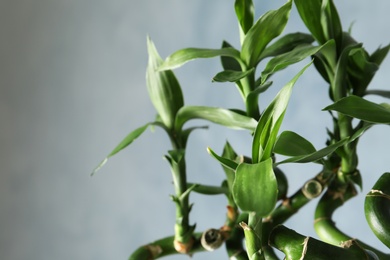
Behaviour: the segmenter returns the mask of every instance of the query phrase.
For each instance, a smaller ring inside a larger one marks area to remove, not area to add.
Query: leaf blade
[[[249,164],[243,163],[238,166],[236,172],[236,176],[233,185],[233,196],[235,201],[242,211],[255,212],[260,216],[266,216],[272,211],[276,204],[278,191],[276,178],[273,169],[272,159],[270,157],[269,159],[257,164]]]
[[[383,106],[367,100],[357,96],[349,96],[339,100],[331,105],[327,106],[322,110],[333,110],[341,113],[367,122],[379,124],[390,124],[390,109],[386,108]]]
[[[252,131],[256,128],[257,122],[255,119],[239,114],[230,110],[216,107],[196,106],[185,106],[179,110],[176,120],[175,127],[177,130],[181,129],[184,124],[188,121],[194,119],[202,119],[221,125],[234,129],[244,129]]]
[[[108,159],[127,147],[144,132],[152,123],[148,123],[134,130],[127,135],[111,152],[106,156],[92,172],[91,175],[93,175],[98,171],[107,163]]]
[[[249,68],[255,67],[258,62],[262,52],[269,43],[272,40],[281,34],[285,27],[288,19],[292,4],[293,2],[289,1],[278,9],[269,11],[259,18],[259,19],[251,28],[246,34],[242,44],[241,55],[242,60],[244,61]]]
[[[219,56],[225,56],[230,57],[235,59],[239,62],[241,62],[239,52],[235,49],[231,47],[216,49],[194,48],[187,48],[179,50],[175,52],[166,58],[164,62],[160,65],[158,69],[159,71],[170,70],[180,67],[186,63],[193,60],[201,58],[211,58]]]

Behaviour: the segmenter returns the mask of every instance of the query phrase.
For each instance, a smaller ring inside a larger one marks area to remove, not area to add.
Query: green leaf
[[[267,57],[276,56],[290,51],[296,47],[303,44],[310,44],[314,41],[313,37],[309,34],[301,33],[297,32],[299,33],[293,33],[287,34],[283,36],[273,43],[264,49],[263,53],[261,54],[260,59],[261,60]]]
[[[333,39],[336,41],[336,45],[339,50],[342,43],[342,30],[341,23],[336,9],[332,0],[313,0],[309,1],[305,0],[294,0],[295,4],[303,22],[317,41],[321,44],[323,44],[327,41]]]
[[[324,110],[333,110],[341,113],[367,122],[381,124],[390,124],[390,109],[383,106],[364,99],[357,96],[348,96],[323,109]]]
[[[315,39],[321,44],[325,43],[327,40],[324,34],[323,29],[321,23],[321,10],[322,0],[309,0],[311,1],[303,0],[294,0],[297,9],[302,20]]]
[[[386,98],[390,98],[390,91],[382,90],[367,90],[365,93],[365,95],[378,95]]]
[[[270,60],[267,64],[265,70],[261,74],[261,79],[263,84],[267,80],[268,76],[276,72],[285,68],[290,65],[298,62],[304,59],[313,55],[319,51],[328,44],[328,42],[323,45],[319,46],[303,45],[299,46],[287,53],[282,54],[275,57]]]
[[[331,83],[331,87],[333,98],[336,101],[346,96],[347,94],[347,90],[348,88],[346,79],[345,81],[345,76],[347,73],[347,67],[348,63],[349,55],[352,51],[361,47],[361,44],[357,44],[355,45],[351,45],[343,49],[343,50],[337,62],[335,73],[333,80]]]
[[[256,87],[256,89],[252,91],[247,95],[246,102],[249,104],[253,104],[256,102],[257,102],[259,94],[260,94],[266,91],[272,85],[272,81],[269,81],[262,84],[260,83],[257,84],[261,84],[260,86]]]
[[[273,171],[273,166],[272,159],[270,158],[262,162],[255,164],[249,164],[243,163],[239,165],[236,171],[236,175],[233,186],[233,196],[235,201],[242,211],[255,212],[260,216],[266,216],[273,210],[276,204],[278,194],[276,177]]]
[[[280,162],[278,162],[274,165],[278,165],[286,163],[302,163],[315,162],[334,152],[336,149],[344,145],[350,141],[348,138],[344,138],[346,139],[341,140],[322,149],[309,154],[291,157]]]
[[[294,132],[290,131],[285,131],[280,134],[280,135],[277,140],[274,148],[274,152],[278,154],[289,156],[295,156],[306,155],[312,153],[316,151],[315,147],[307,140],[301,136]]]
[[[238,50],[233,48],[229,47],[228,48],[214,49],[192,48],[187,48],[179,50],[168,56],[158,69],[160,71],[168,70],[177,68],[192,60],[202,58],[210,58],[220,56],[225,56],[233,58],[239,62],[241,62],[240,58],[240,54]]]
[[[156,110],[165,126],[170,130],[173,126],[177,111],[184,105],[184,101],[182,91],[178,82],[173,72],[169,70],[161,72],[157,71],[157,68],[163,63],[152,41],[147,37],[147,45],[149,57],[148,65],[146,75],[146,82],[150,98]]]
[[[329,40],[327,44],[320,51],[313,55],[315,57],[314,60],[314,64],[317,70],[324,79],[325,81],[329,83],[333,81],[335,72],[334,69],[336,68],[337,60],[337,52],[335,42],[334,40]]]
[[[226,70],[241,71],[242,69],[240,63],[234,58],[227,56],[220,56],[221,63],[224,70]],[[233,48],[233,46],[229,43],[227,41],[223,41],[222,46],[222,48]]]
[[[195,183],[187,183],[187,189],[191,187],[193,187],[191,191],[194,192],[201,194],[208,195],[230,194],[229,193],[229,191],[227,187],[219,186],[214,186],[206,185]]]
[[[326,40],[334,39],[336,42],[337,48],[340,49],[342,44],[343,38],[343,32],[339,16],[335,6],[332,0],[322,0],[321,13],[321,23],[324,34]]]
[[[237,18],[241,28],[244,34],[246,34],[251,27],[252,27],[254,19],[254,6],[252,0],[236,0],[234,5]]]
[[[225,70],[225,71],[220,72],[213,77],[213,81],[218,82],[236,82],[245,77],[251,73],[252,73],[254,69],[253,68],[249,70],[244,72],[240,71]]]
[[[105,165],[109,158],[116,154],[120,151],[127,147],[129,145],[145,131],[149,125],[153,124],[152,123],[148,123],[134,130],[127,135],[107,156],[93,171],[91,174],[92,175],[93,175]]]
[[[215,107],[197,106],[185,106],[179,110],[176,120],[175,128],[178,132],[186,122],[192,119],[202,119],[221,125],[234,129],[246,129],[252,131],[256,128],[257,122],[255,119],[242,115],[227,109],[219,108]]]
[[[253,139],[252,148],[252,157],[254,162],[259,162],[267,159],[271,156],[272,150],[276,140],[277,135],[283,119],[291,94],[293,86],[306,69],[312,63],[309,63],[288,83],[281,89],[274,99],[270,104],[265,110],[262,115],[256,128]]]
[[[212,149],[208,147],[207,150],[208,153],[214,158],[220,162],[222,166],[226,167],[231,170],[235,171],[238,165],[234,160],[217,155]]]
[[[265,48],[271,41],[282,33],[288,20],[291,7],[292,3],[293,2],[289,1],[277,10],[272,10],[266,13],[262,16],[259,19],[246,34],[242,44],[241,55],[242,60],[244,61],[249,68],[255,67],[259,61],[262,53]]]
[[[382,48],[379,48],[371,54],[369,59],[372,63],[373,62],[379,66],[385,58],[387,55],[390,49],[390,44]]]
[[[226,143],[223,149],[222,155],[221,157],[228,159],[237,163],[237,165],[232,166],[234,167],[229,167],[225,165],[223,165],[224,173],[225,171],[226,178],[228,185],[229,189],[232,190],[234,180],[235,176],[235,171],[239,163],[241,162],[239,158],[233,148],[227,140]]]
[[[369,57],[366,51],[362,47],[352,50],[349,54],[348,69],[349,79],[353,88],[353,93],[358,96],[363,96],[368,86],[379,67],[376,63],[369,61]]]

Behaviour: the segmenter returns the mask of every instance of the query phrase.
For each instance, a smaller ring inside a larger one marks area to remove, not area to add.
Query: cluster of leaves
[[[131,255],[129,259],[153,259],[176,253],[193,253],[206,250],[212,251],[224,243],[230,259],[278,259],[273,248],[281,250],[290,259],[388,259],[390,256],[358,240],[351,238],[338,229],[332,220],[333,212],[356,193],[355,186],[362,186],[362,179],[358,167],[358,156],[356,148],[360,137],[374,124],[390,124],[390,106],[385,104],[377,104],[367,100],[364,96],[374,94],[390,97],[390,91],[368,90],[369,84],[389,50],[389,44],[370,54],[347,32],[343,31],[339,16],[332,0],[289,0],[277,10],[269,10],[255,21],[254,6],[252,0],[236,0],[234,6],[239,26],[240,48],[236,48],[224,40],[219,49],[188,48],[177,51],[164,60],[159,55],[152,41],[147,39],[149,59],[146,78],[150,98],[157,112],[156,120],[148,123],[133,131],[111,152],[95,170],[99,170],[108,159],[129,145],[151,125],[159,126],[168,134],[172,147],[165,156],[171,168],[176,195],[171,197],[176,206],[175,234],[141,247]],[[209,154],[221,164],[226,175],[226,180],[220,187],[188,183],[186,175],[186,144],[191,132],[204,126],[185,128],[185,124],[192,119],[201,119],[230,128],[248,130],[253,137],[250,157],[237,155],[232,146],[227,142],[220,156],[209,147]],[[294,86],[307,67],[313,65],[329,86],[329,99],[334,102],[323,110],[328,111],[333,121],[332,129],[327,129],[328,137],[323,148],[317,150],[307,139],[291,131],[279,132]],[[215,75],[213,82],[234,82],[247,110],[200,106],[185,106],[180,84],[172,71],[193,59],[220,57],[223,70]],[[226,221],[222,228],[197,233],[195,225],[191,225],[189,219],[191,208],[189,197],[191,192],[226,195],[228,204]],[[390,247],[389,196],[390,177],[386,172],[367,196],[365,207],[367,219],[374,232],[383,243]],[[322,195],[315,210],[315,229],[321,240],[303,236],[281,225],[312,199]],[[313,178],[303,183],[302,188],[287,198],[287,179],[278,166],[286,163],[316,163],[322,165],[322,171]],[[283,87],[263,111],[259,109],[258,96],[272,86],[270,77],[291,65],[310,58],[310,62]],[[310,33],[292,33],[281,36],[288,21],[293,3]],[[266,63],[263,71],[256,71],[261,63]],[[282,154],[285,159],[280,161],[275,157]],[[245,249],[241,243],[245,239]]]

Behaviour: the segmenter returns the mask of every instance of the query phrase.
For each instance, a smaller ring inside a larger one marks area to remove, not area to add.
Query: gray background
[[[177,1],[71,0],[0,0],[0,248],[0,259],[8,260],[29,259],[126,259],[133,250],[140,245],[172,233],[174,220],[174,206],[167,196],[173,192],[168,164],[161,158],[169,147],[168,140],[159,128],[154,132],[148,131],[130,147],[112,159],[98,174],[91,178],[89,173],[129,131],[154,119],[155,113],[145,88],[146,48],[146,36],[150,35],[163,58],[183,47],[199,47],[218,48],[224,38],[238,47],[238,36],[232,1],[218,0]],[[370,232],[363,213],[364,196],[382,172],[388,171],[389,148],[388,127],[378,126],[369,131],[360,144],[360,169],[364,176],[363,192],[335,214],[337,225],[353,237],[359,237],[373,245],[386,250]],[[326,137],[325,126],[330,126],[330,120],[326,112],[318,112],[331,101],[318,97],[327,92],[325,82],[310,68],[298,82],[294,91],[283,128],[295,131],[312,141],[317,148],[321,148]],[[188,168],[190,181],[218,185],[223,179],[221,168],[206,152],[207,145],[219,152],[227,138],[240,153],[250,154],[250,138],[247,132],[228,130],[212,125],[209,131],[200,130],[194,133],[189,143]],[[186,104],[243,108],[240,98],[233,85],[211,83],[212,76],[221,70],[218,59],[195,61],[175,71],[184,91]],[[354,21],[353,34],[357,40],[362,41],[370,52],[389,42],[388,14],[390,2],[386,0],[360,1],[336,1],[345,29]],[[226,201],[223,197],[205,197],[195,194],[190,197],[195,204],[191,218],[200,230],[223,225]],[[291,193],[320,169],[314,165],[287,165],[284,169],[291,180]],[[312,227],[314,202],[288,221],[287,225],[302,233],[316,237]],[[271,97],[305,64],[304,62],[281,73],[275,81],[273,89],[259,100],[263,109]],[[371,87],[383,89],[388,88],[389,58],[383,64]],[[285,32],[306,31],[294,8]],[[257,17],[263,12],[281,5],[284,1],[256,1]],[[194,259],[226,259],[222,248],[215,253],[194,255]],[[187,259],[187,256],[176,256],[169,259]]]

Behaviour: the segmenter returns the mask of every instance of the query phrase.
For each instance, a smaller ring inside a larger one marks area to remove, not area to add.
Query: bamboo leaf
[[[328,42],[323,45],[319,46],[303,45],[297,47],[289,52],[279,55],[271,59],[267,64],[265,70],[261,74],[261,79],[263,84],[267,80],[268,76],[276,72],[285,68],[290,65],[298,62],[304,59],[313,55],[319,51],[330,42]]]
[[[379,48],[371,54],[369,59],[372,63],[373,62],[379,66],[385,58],[387,55],[390,49],[390,44],[382,48]]]
[[[234,58],[227,56],[220,56],[221,63],[224,70],[230,70],[237,71],[241,71],[242,69],[239,62]],[[233,48],[233,46],[229,43],[227,41],[223,41],[222,46],[222,48]]]
[[[192,48],[187,48],[179,50],[168,56],[164,62],[159,66],[158,70],[161,71],[173,69],[180,67],[189,61],[201,58],[210,58],[220,56],[225,56],[230,57],[235,59],[239,62],[241,62],[240,55],[239,51],[231,47],[226,48],[216,49]]]
[[[355,45],[351,45],[343,49],[343,50],[337,63],[334,77],[332,82],[331,83],[331,87],[333,96],[333,100],[337,101],[341,98],[346,96],[348,87],[347,86],[347,81],[345,80],[345,76],[347,73],[347,66],[350,52],[361,47],[361,44],[357,44]]]
[[[215,107],[197,106],[185,106],[178,112],[175,124],[175,128],[178,132],[185,123],[192,119],[202,119],[221,125],[234,129],[246,129],[252,131],[256,128],[257,121],[254,119],[237,113],[227,109],[219,108]]]
[[[246,34],[248,30],[252,27],[254,19],[254,6],[252,0],[236,0],[234,5],[237,18],[241,28],[244,34]]]
[[[297,9],[302,20],[315,39],[321,44],[325,43],[327,41],[325,36],[323,30],[321,23],[321,10],[322,0],[313,0],[309,1],[305,0],[294,0]]]
[[[222,155],[221,157],[228,159],[235,162],[237,165],[233,165],[233,167],[229,167],[224,165],[223,169],[225,173],[227,182],[230,191],[232,189],[235,176],[235,171],[239,163],[242,162],[237,158],[239,158],[233,148],[229,142],[226,142],[226,143],[223,149]]]
[[[259,60],[263,51],[268,44],[275,38],[281,34],[284,29],[288,19],[291,8],[292,3],[293,2],[289,1],[277,10],[272,10],[266,13],[262,16],[259,19],[246,34],[242,44],[241,55],[242,60],[244,61],[249,68],[255,67]]]
[[[350,51],[349,56],[348,65],[348,69],[349,79],[353,88],[353,93],[358,96],[363,96],[368,86],[379,67],[376,63],[369,61],[369,57],[366,51],[362,47]]]
[[[333,0],[322,0],[321,11],[321,21],[322,29],[324,33],[325,39],[326,40],[334,39],[336,42],[337,48],[340,49],[342,44],[343,38],[343,32],[339,16],[336,8],[333,2]]]
[[[220,156],[214,152],[211,148],[209,148],[208,146],[207,151],[211,156],[217,160],[225,167],[226,167],[231,170],[235,171],[238,166],[238,164],[234,161],[228,158],[227,158]]]
[[[173,72],[169,70],[160,72],[155,70],[163,63],[152,41],[147,37],[147,43],[149,58],[146,76],[147,89],[151,100],[164,125],[170,130],[173,126],[177,111],[184,105],[184,101],[181,88]]]
[[[288,156],[295,156],[306,155],[312,153],[316,151],[315,147],[307,140],[301,136],[294,132],[290,131],[285,131],[280,134],[275,144],[274,151],[275,153]]]
[[[256,128],[253,139],[252,148],[252,157],[254,162],[259,162],[263,160],[268,159],[271,155],[272,149],[275,143],[277,134],[279,130],[282,121],[291,95],[292,89],[294,85],[298,79],[303,73],[311,63],[309,63],[288,83],[281,89],[274,99],[270,104],[265,110],[262,115]]]
[[[324,110],[333,110],[341,113],[367,122],[381,124],[390,124],[390,109],[357,96],[348,96],[323,109]]]
[[[346,138],[328,146],[322,149],[309,154],[291,157],[280,162],[277,162],[276,165],[278,165],[286,163],[302,163],[315,162],[334,152],[336,149],[342,146],[350,141],[348,138]]]
[[[262,162],[255,164],[242,163],[237,167],[235,179],[233,185],[233,196],[235,201],[242,211],[255,212],[260,216],[266,216],[274,209],[277,199],[278,190],[277,189],[277,183],[273,168],[272,159],[270,158]]]
[[[252,73],[254,69],[253,68],[249,70],[244,72],[242,71],[237,71],[227,70],[220,72],[213,77],[213,81],[218,82],[236,82],[245,77],[251,73]]]
[[[116,154],[120,151],[127,147],[129,145],[136,139],[146,130],[148,126],[152,124],[153,123],[148,123],[136,129],[131,132],[115,147],[99,165],[95,168],[91,174],[92,175],[93,175],[98,171],[105,165],[109,158]]]
[[[378,95],[386,98],[390,98],[390,91],[384,90],[367,90],[365,93],[365,95]]]
[[[260,57],[260,61],[261,60],[267,57],[276,56],[290,51],[296,47],[303,44],[310,44],[314,41],[313,37],[309,34],[301,33],[297,32],[299,33],[293,33],[287,34],[283,36],[273,43],[266,47]]]

